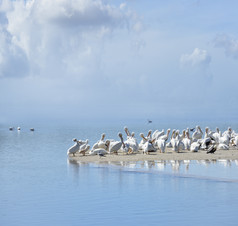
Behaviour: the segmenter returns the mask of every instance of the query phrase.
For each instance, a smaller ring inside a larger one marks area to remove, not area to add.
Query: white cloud
[[[223,48],[224,49],[227,56],[232,57],[236,59],[238,58],[238,39],[234,39],[224,34],[222,35],[218,35],[215,39],[214,41],[215,47],[219,48]]]
[[[211,57],[207,52],[206,50],[198,49],[200,48],[195,48],[193,52],[190,54],[183,54],[180,58],[180,64],[183,66],[201,67],[205,67],[209,66],[209,65],[211,61]]]
[[[99,63],[97,58],[100,58],[105,41],[105,37],[109,37],[116,30],[121,31],[131,27],[137,22],[133,13],[125,11],[125,6],[116,7],[101,0],[96,1],[92,0],[27,0],[29,1],[21,0],[18,1],[4,0],[0,4],[0,24],[2,28],[0,32],[0,77],[36,75],[47,76],[75,75],[84,76],[99,70]],[[14,67],[11,66],[14,61]]]

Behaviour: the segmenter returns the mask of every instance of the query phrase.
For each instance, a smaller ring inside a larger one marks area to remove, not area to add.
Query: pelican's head
[[[143,139],[144,140],[148,141],[147,140],[146,138],[145,138],[143,133],[140,133],[140,135]]]
[[[134,137],[135,135],[134,131],[133,133],[132,131],[131,136]]]
[[[104,140],[105,136],[106,136],[104,132],[101,136],[101,140]]]
[[[105,142],[105,146],[108,148],[110,144],[110,140],[106,140]]]
[[[119,132],[118,135],[121,139],[122,137],[122,133]]]

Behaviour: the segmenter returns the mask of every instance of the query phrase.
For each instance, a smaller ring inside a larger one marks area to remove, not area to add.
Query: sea
[[[121,131],[125,138],[124,123],[102,125],[86,125],[68,125],[60,124],[54,125],[14,125],[0,124],[0,226],[55,226],[102,225],[232,225],[238,225],[238,161],[234,160],[173,161],[168,161],[112,162],[102,162],[86,163],[68,159],[66,150],[73,145],[72,139],[75,138],[83,140],[88,139],[91,146],[101,137],[101,133],[105,133],[108,139],[118,139],[117,134]],[[182,129],[195,127],[197,123],[163,124],[132,123],[127,125],[130,131],[134,131],[139,142],[139,132],[147,133],[149,129]],[[223,131],[229,126],[238,132],[238,124],[207,124],[200,124],[203,130],[207,126],[214,130],[217,125]],[[9,131],[10,126],[16,127],[13,131]],[[30,127],[34,127],[35,131],[30,131]],[[21,127],[20,131],[16,130],[17,126]]]

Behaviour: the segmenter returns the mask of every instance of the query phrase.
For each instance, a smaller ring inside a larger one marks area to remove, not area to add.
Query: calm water
[[[123,125],[118,125],[114,127],[68,127],[64,126],[58,127],[35,127],[36,132],[30,132],[28,127],[22,125],[22,131],[8,131],[8,126],[0,126],[0,226],[23,225],[131,225],[220,225],[237,225],[238,219],[238,166],[236,161],[156,161],[129,163],[116,162],[99,164],[94,163],[86,164],[67,160],[66,151],[73,143],[71,138],[89,139],[91,145],[100,138],[101,132],[106,132],[108,138],[116,138],[118,132],[122,131]],[[131,128],[137,133],[148,131],[149,125],[144,125]],[[235,130],[238,126],[232,125]],[[222,127],[227,128],[227,124]]]

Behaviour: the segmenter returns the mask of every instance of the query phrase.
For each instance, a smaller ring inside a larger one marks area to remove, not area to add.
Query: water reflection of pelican
[[[183,160],[184,165],[185,165],[187,171],[189,168],[190,160]]]
[[[179,171],[180,165],[180,160],[170,160],[170,163],[172,167],[173,171]]]
[[[231,161],[230,160],[222,159],[218,159],[218,162],[224,166],[224,167],[231,166]]]
[[[238,160],[234,160],[235,164],[238,165]]]
[[[197,163],[207,166],[211,163],[210,162],[209,160],[197,160]]]
[[[161,171],[163,171],[165,169],[166,161],[162,160],[161,161],[157,161],[156,164],[156,168]]]
[[[128,167],[130,168],[134,168],[132,169],[136,168],[136,162],[129,162]]]

